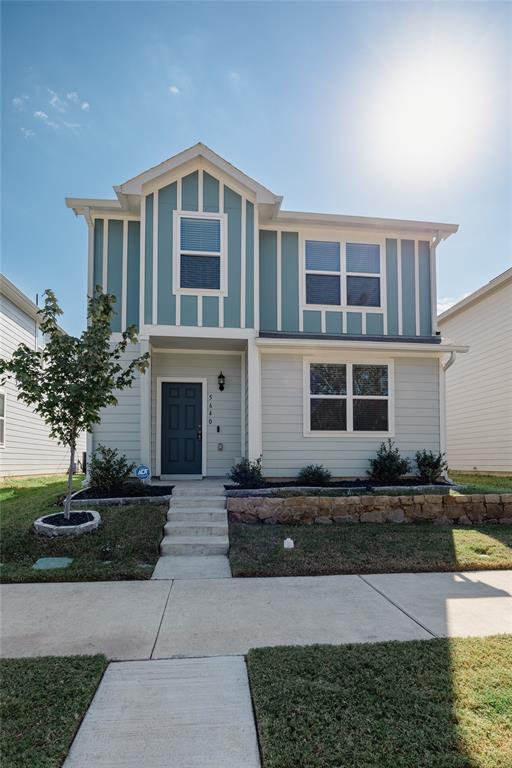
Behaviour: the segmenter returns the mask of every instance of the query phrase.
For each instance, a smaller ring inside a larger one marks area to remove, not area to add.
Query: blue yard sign
[[[136,468],[135,473],[138,479],[142,481],[147,480],[150,476],[150,469],[148,466],[141,464]]]

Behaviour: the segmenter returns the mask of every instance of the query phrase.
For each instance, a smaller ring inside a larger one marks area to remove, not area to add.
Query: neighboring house
[[[438,322],[443,334],[469,346],[469,353],[446,373],[448,459],[450,467],[455,470],[512,474],[512,267],[440,315]]]
[[[153,477],[225,475],[237,459],[262,457],[265,476],[292,477],[306,464],[322,463],[336,476],[364,476],[370,458],[385,438],[392,437],[407,457],[419,449],[444,450],[442,359],[456,347],[443,342],[436,330],[435,247],[458,229],[455,225],[425,222],[281,211],[282,199],[200,143],[114,188],[116,199],[67,199],[67,205],[86,220],[89,230],[89,295],[97,284],[117,296],[117,313],[112,327],[114,340],[129,323],[138,325],[140,342],[132,354],[151,351],[151,369],[128,391],[120,393],[117,407],[108,408],[89,440],[89,452],[100,442],[120,449],[131,461],[149,464]]]
[[[0,476],[44,475],[65,473],[69,466],[69,450],[49,437],[49,430],[41,418],[29,407],[17,399],[17,391],[15,383],[8,379],[0,388]],[[39,328],[38,307],[4,276],[0,274],[0,358],[8,359],[19,345],[23,343],[32,349],[40,348],[43,341]],[[85,448],[85,435],[77,447],[77,456],[80,461]]]

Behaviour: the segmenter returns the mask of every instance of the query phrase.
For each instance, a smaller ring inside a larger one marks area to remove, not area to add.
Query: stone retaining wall
[[[227,499],[227,509],[231,520],[250,523],[285,524],[335,524],[358,523],[408,523],[428,521],[441,524],[512,523],[512,494],[468,495],[445,495],[383,496],[350,496],[346,497],[300,496],[282,498],[246,497],[231,497]]]

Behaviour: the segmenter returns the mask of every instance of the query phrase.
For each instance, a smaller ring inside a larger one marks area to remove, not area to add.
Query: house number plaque
[[[208,396],[208,424],[212,426],[213,420],[213,394],[210,393]]]

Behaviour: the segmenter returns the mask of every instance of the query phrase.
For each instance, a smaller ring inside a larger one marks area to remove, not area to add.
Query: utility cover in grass
[[[43,557],[38,559],[32,567],[33,569],[38,570],[60,569],[67,568],[73,562],[73,558],[63,557]]]

